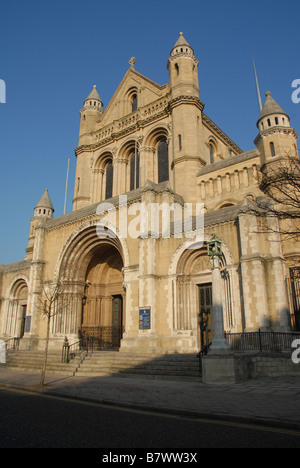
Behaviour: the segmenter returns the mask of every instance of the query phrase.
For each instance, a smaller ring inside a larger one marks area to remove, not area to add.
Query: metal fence
[[[120,344],[122,336],[122,327],[104,327],[96,326],[94,327],[82,327],[80,331],[80,338],[84,346],[85,341],[87,345],[90,349],[97,351],[108,350],[117,350],[120,348]]]
[[[123,331],[121,327],[101,327],[98,326],[94,327],[82,327],[79,333],[79,340],[71,344],[70,345],[66,337],[62,349],[62,362],[70,362],[70,360],[83,351],[90,353],[97,351],[108,351],[110,350],[115,351],[119,350],[121,340]]]
[[[291,333],[275,332],[264,332],[260,330],[258,332],[240,333],[226,333],[225,336],[227,340],[229,346],[232,350],[243,351],[269,351],[276,352],[291,351],[293,341],[300,338],[300,333],[295,332]]]

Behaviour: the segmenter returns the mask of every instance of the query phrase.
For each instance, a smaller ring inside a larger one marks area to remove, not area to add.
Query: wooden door
[[[122,296],[114,296],[113,298],[112,309],[112,344],[114,348],[116,348],[120,347],[120,343],[122,338],[123,328],[123,300]]]
[[[200,330],[201,348],[211,345],[212,335],[212,283],[202,285],[198,285],[199,293],[199,320]]]

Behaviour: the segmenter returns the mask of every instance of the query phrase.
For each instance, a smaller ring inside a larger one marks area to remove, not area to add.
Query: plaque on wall
[[[144,307],[139,309],[139,329],[142,330],[149,330],[151,327],[151,307]]]

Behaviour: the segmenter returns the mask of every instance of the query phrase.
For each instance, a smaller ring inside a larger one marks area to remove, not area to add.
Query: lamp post
[[[209,350],[215,353],[225,353],[228,349],[227,341],[224,335],[224,320],[223,315],[222,292],[222,283],[220,269],[221,269],[222,245],[220,241],[216,237],[213,233],[212,239],[207,242],[207,248],[208,256],[210,257],[212,266],[212,291],[213,313],[213,327],[212,344]]]

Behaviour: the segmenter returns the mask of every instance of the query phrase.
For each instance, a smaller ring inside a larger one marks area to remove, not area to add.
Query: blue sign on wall
[[[139,329],[142,330],[147,330],[151,328],[151,307],[143,307],[145,308],[140,308],[139,313]]]

